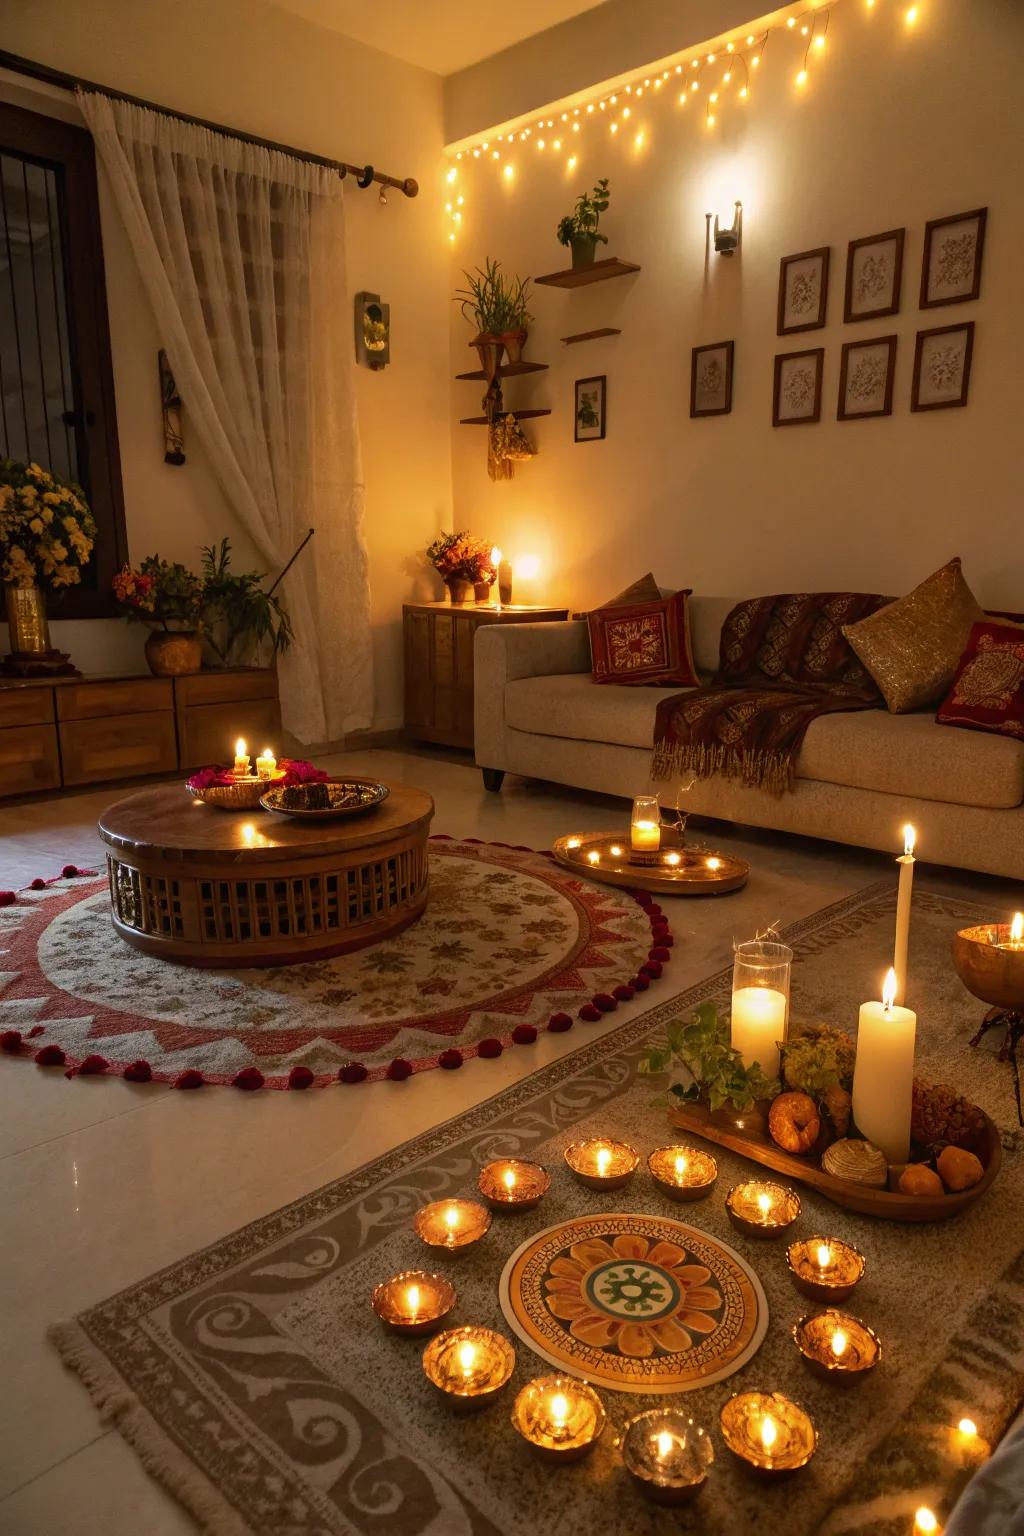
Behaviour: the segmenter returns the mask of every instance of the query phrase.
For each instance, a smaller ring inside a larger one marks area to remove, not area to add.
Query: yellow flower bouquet
[[[58,590],[80,583],[82,568],[89,562],[98,530],[80,487],[59,480],[34,462],[26,464],[0,458],[0,579],[5,585],[26,588],[37,586]]]

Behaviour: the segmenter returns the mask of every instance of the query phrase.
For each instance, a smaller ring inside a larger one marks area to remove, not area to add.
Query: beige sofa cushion
[[[983,733],[953,731],[936,723],[930,714],[892,715],[882,709],[821,716],[810,725],[796,766],[798,778],[905,796],[987,808],[1011,808],[1024,802],[1024,743]],[[666,693],[686,690],[640,689],[595,684],[587,673],[521,678],[505,687],[505,721],[510,728],[539,735],[643,748],[652,747],[656,709]]]

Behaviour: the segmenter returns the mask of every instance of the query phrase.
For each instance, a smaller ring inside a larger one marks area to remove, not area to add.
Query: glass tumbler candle
[[[656,796],[639,796],[634,799],[631,820],[630,844],[631,848],[631,863],[657,863],[661,842],[661,815],[659,802]]]
[[[777,1076],[780,1061],[779,1042],[785,1041],[787,1032],[793,950],[776,940],[756,939],[735,946],[731,1018],[731,1042],[748,1068],[757,1063],[769,1078]]]

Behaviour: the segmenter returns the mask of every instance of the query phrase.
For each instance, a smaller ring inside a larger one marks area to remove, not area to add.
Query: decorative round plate
[[[751,868],[746,861],[722,851],[682,844],[673,830],[663,828],[662,846],[653,863],[633,864],[630,859],[629,826],[623,834],[597,832],[568,835],[558,838],[552,846],[552,853],[557,862],[593,880],[673,896],[711,896],[725,894],[742,888],[747,882]]]
[[[768,1326],[767,1300],[755,1273],[731,1247],[702,1231],[672,1219],[638,1214],[601,1214],[560,1223],[528,1239],[510,1258],[500,1278],[499,1299],[509,1326],[543,1359],[600,1387],[632,1393],[670,1393],[695,1389],[726,1378],[750,1361],[762,1342]]]
[[[318,790],[321,786],[327,791],[329,805],[306,809],[283,803],[289,791],[283,787],[270,789],[261,797],[259,804],[266,810],[304,820],[333,819],[363,814],[378,807],[391,794],[388,785],[372,779],[352,777],[326,779],[315,784],[295,786],[304,789]]]

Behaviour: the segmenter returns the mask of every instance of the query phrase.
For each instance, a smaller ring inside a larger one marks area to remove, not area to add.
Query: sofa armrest
[[[474,645],[474,730],[476,761],[485,770],[502,770],[505,766],[505,684],[525,677],[589,672],[591,665],[588,627],[585,621],[553,622],[479,625],[476,631]]]

